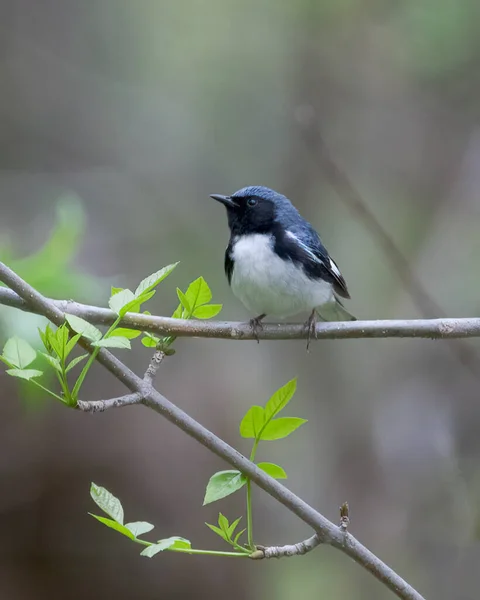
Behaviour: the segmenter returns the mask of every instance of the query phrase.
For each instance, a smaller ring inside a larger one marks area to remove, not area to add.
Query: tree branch
[[[317,339],[401,338],[455,339],[480,337],[480,318],[443,318],[439,319],[382,320],[339,322],[323,322],[316,324]],[[257,338],[248,322],[227,322],[173,319],[168,317],[154,316],[128,312],[119,325],[129,328],[154,333],[160,336],[193,337],[240,340],[256,340]],[[80,317],[95,325],[111,325],[118,316],[108,309],[79,303],[72,301],[44,299],[48,304],[51,310],[55,309],[57,315],[67,313]],[[258,331],[258,338],[264,340],[282,340],[307,339],[308,333],[303,324],[284,323],[280,324],[264,323],[262,329]],[[28,303],[16,293],[0,287],[0,304],[17,308],[27,312],[45,315],[42,308],[38,305]]]
[[[168,400],[129,369],[108,351],[102,348],[96,359],[132,392],[144,396],[143,403],[160,414],[222,459],[251,479],[254,483],[278,501],[313,529],[322,543],[329,544],[345,553],[371,573],[400,598],[404,600],[425,600],[422,596],[396,573],[353,537],[336,526],[304,501],[260,469],[232,447],[204,427]],[[25,302],[27,307],[45,316],[55,324],[60,326],[64,321],[64,313],[55,305],[45,298],[20,278],[4,264],[0,262],[0,280],[13,289]],[[84,340],[83,345],[88,351],[93,352],[91,345]]]

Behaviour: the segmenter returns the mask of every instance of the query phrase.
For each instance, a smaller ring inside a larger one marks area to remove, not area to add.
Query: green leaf
[[[33,362],[36,357],[36,351],[26,341],[15,336],[7,340],[3,350],[3,355],[4,359],[14,366],[23,369]]]
[[[62,368],[59,359],[48,354],[43,352],[40,352],[41,356],[45,358],[54,369],[61,373],[62,373]]]
[[[107,337],[109,338],[104,338],[98,341],[92,342],[92,346],[99,347],[112,348],[131,349],[131,344],[129,339],[125,337]]]
[[[44,332],[41,328],[37,328],[41,339],[44,346],[47,351],[50,351],[51,347],[49,340],[48,331],[50,328],[49,324],[47,324]]]
[[[141,341],[144,346],[150,348],[154,348],[156,347],[159,340],[158,341],[148,336],[145,336]]]
[[[180,540],[184,541],[184,538],[180,538],[176,536],[161,540],[160,539],[157,543],[147,547],[141,552],[141,556],[145,556],[150,558],[160,552],[173,547]]]
[[[263,407],[253,405],[247,412],[240,423],[240,435],[245,438],[256,438],[265,423],[265,412]]]
[[[98,486],[92,482],[90,490],[90,495],[99,508],[116,521],[123,525],[124,517],[124,513],[123,508],[119,500],[103,487]]]
[[[66,359],[73,349],[80,338],[81,336],[80,334],[76,334],[70,338],[65,347],[65,350],[64,359]]]
[[[229,523],[227,518],[221,513],[219,513],[218,520],[218,524],[221,529],[226,533],[227,533],[229,527]]]
[[[80,334],[84,337],[91,341],[97,341],[101,339],[102,335],[101,331],[83,319],[74,315],[65,314],[65,317],[70,326],[75,332]]]
[[[66,368],[66,373],[67,373],[83,360],[88,357],[88,354],[84,354],[82,355],[77,357],[73,359],[72,360],[68,365]]]
[[[171,549],[187,549],[191,548],[191,542],[188,540],[184,538],[180,537],[176,537],[176,539],[174,543],[170,548]]]
[[[120,309],[118,314],[122,317],[126,315],[127,312],[140,313],[141,304],[147,301],[155,295],[155,290],[150,290],[152,291],[145,292],[138,297],[136,297],[121,308]]]
[[[223,304],[208,304],[206,305],[200,306],[195,309],[193,313],[193,316],[199,319],[209,319],[214,317],[220,313],[223,307]]]
[[[111,332],[109,337],[125,337],[129,339],[134,339],[140,336],[142,332],[141,331],[128,328],[118,328]]]
[[[134,522],[125,524],[125,527],[132,533],[134,537],[138,537],[153,530],[154,527],[155,526],[147,522],[143,522]]]
[[[261,440],[275,440],[285,438],[307,421],[308,420],[304,419],[293,417],[280,417],[269,422],[264,428],[260,437]]]
[[[294,378],[275,392],[265,405],[265,416],[267,421],[276,416],[289,402],[295,393],[297,384],[297,378]]]
[[[69,332],[68,328],[66,324],[63,324],[59,327],[58,327],[55,333],[55,337],[57,345],[58,350],[58,354],[61,359],[65,359],[65,354],[66,346],[68,342]]]
[[[241,516],[234,521],[234,522],[229,525],[227,532],[228,537],[229,537],[230,539],[233,534],[241,519]]]
[[[121,524],[115,520],[110,519],[100,516],[98,516],[92,513],[87,513],[108,527],[113,529],[129,538],[129,539],[134,540],[135,536],[127,527]]]
[[[38,370],[32,369],[9,369],[5,372],[14,377],[15,377],[27,380],[43,375],[43,372]]]
[[[210,503],[226,497],[240,489],[246,484],[247,478],[237,470],[228,470],[215,473],[210,479],[207,485],[206,491],[203,503],[204,506]]]
[[[172,272],[179,263],[177,262],[163,268],[142,280],[135,291],[135,296],[138,297],[145,292],[148,292],[152,290]]]
[[[185,294],[177,287],[176,291],[177,293],[178,298],[181,304],[185,309],[187,313],[191,313],[192,309],[188,300]]]
[[[278,465],[274,463],[266,462],[262,462],[257,464],[258,469],[259,468],[272,477],[276,479],[286,479],[287,475],[283,468]]]
[[[212,299],[212,295],[209,287],[203,277],[199,277],[190,284],[186,292],[186,296],[191,307],[194,309],[198,306],[208,303]]]
[[[237,533],[233,541],[234,541],[235,544],[238,544],[238,541],[241,536],[246,530],[247,529],[243,529]]]
[[[108,303],[111,310],[119,315],[122,308],[127,305],[135,299],[135,295],[131,290],[127,289],[123,289],[111,296]]]
[[[220,537],[226,541],[228,541],[226,533],[221,529],[218,527],[214,525],[208,524],[210,523],[205,523],[210,529]]]
[[[122,289],[124,288],[116,287],[112,286],[111,289],[111,296],[112,296],[124,290]]]

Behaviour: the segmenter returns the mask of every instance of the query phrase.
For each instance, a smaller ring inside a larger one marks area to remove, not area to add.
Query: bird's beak
[[[236,208],[237,204],[233,201],[231,197],[217,194],[213,194],[209,196],[215,200],[222,203],[223,204],[228,208]]]

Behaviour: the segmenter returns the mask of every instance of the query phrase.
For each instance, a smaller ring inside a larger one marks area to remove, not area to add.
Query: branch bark
[[[296,495],[265,473],[236,450],[196,421],[168,400],[149,384],[135,374],[103,347],[97,355],[97,360],[134,394],[140,394],[143,398],[143,404],[157,412],[208,449],[247,476],[258,486],[278,501],[312,528],[316,533],[319,543],[328,544],[342,551],[371,573],[398,597],[404,600],[425,600],[418,592],[350,534],[331,522]],[[64,322],[65,316],[60,308],[31,287],[3,263],[0,263],[0,280],[16,292],[25,301],[25,308],[43,315],[57,326]],[[82,340],[83,346],[91,353],[94,349],[87,341]]]
[[[316,339],[408,338],[449,339],[471,338],[480,337],[480,318],[443,318],[437,319],[379,320],[340,322],[323,322],[316,324]],[[160,336],[193,337],[239,340],[256,340],[257,338],[248,322],[232,322],[185,320],[127,312],[120,326],[143,331],[148,331]],[[57,315],[68,313],[82,318],[95,325],[111,325],[117,316],[109,309],[63,300],[43,299],[48,303],[50,315],[54,308]],[[265,323],[258,332],[258,338],[262,340],[283,340],[306,339],[308,335],[304,325],[288,323],[279,324]],[[46,315],[41,307],[28,302],[18,294],[11,290],[0,288],[0,304],[20,309],[27,312]]]

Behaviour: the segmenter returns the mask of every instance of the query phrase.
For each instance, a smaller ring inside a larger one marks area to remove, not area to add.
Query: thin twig
[[[112,408],[120,408],[126,406],[138,404],[142,403],[143,397],[139,392],[130,394],[115,398],[105,400],[87,401],[78,400],[76,408],[84,412],[96,413],[97,412],[103,412]]]
[[[322,541],[320,537],[316,534],[309,538],[296,544],[280,546],[272,546],[266,547],[257,545],[257,550],[248,556],[252,559],[262,559],[277,558],[297,556],[306,554],[316,548]]]
[[[399,597],[403,600],[425,600],[422,596],[396,573],[348,533],[344,533],[336,526],[304,501],[267,474],[232,447],[197,422],[151,387],[143,403],[160,414],[190,436],[251,479],[257,485],[296,515],[316,532],[322,543],[327,543],[341,550],[371,573]],[[51,320],[55,325],[63,324],[64,314],[5,265],[0,262],[0,280],[7,284],[25,300],[28,305]],[[97,360],[133,392],[144,393],[146,383],[103,347],[97,356]],[[94,351],[90,344],[84,343],[87,350]]]
[[[316,338],[321,339],[401,338],[455,339],[480,337],[480,317],[466,318],[419,319],[399,320],[377,320],[338,322],[321,322],[316,325]],[[150,332],[162,336],[191,337],[237,340],[257,340],[257,335],[252,330],[248,322],[229,322],[173,319],[169,317],[154,316],[128,312],[119,324],[123,327]],[[80,317],[95,325],[111,325],[117,317],[111,310],[70,301],[44,299],[55,309],[57,315],[70,314]],[[284,340],[305,339],[308,334],[303,324],[289,323],[276,324],[266,323],[258,333],[259,340]],[[28,304],[13,291],[0,288],[0,304],[18,308],[27,312],[42,314],[42,308]]]

